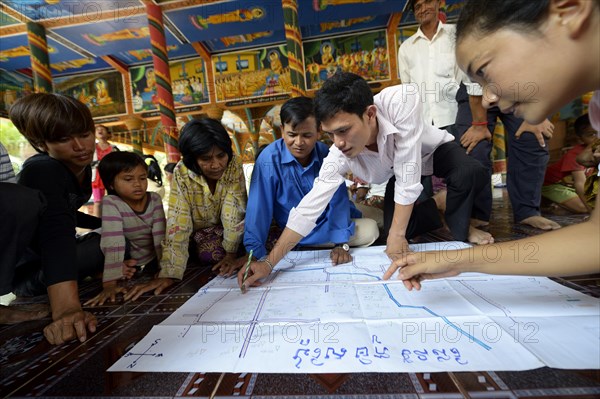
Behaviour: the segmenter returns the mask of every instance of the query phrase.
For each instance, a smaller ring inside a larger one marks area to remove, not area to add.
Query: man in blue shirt
[[[247,253],[251,250],[256,258],[260,259],[267,255],[266,246],[272,219],[283,229],[287,224],[289,213],[312,188],[314,181],[318,176],[323,161],[330,149],[323,143],[318,141],[319,135],[312,100],[306,97],[297,97],[289,100],[281,107],[282,138],[270,144],[259,155],[254,167],[249,191],[245,222],[244,243]],[[361,214],[349,199],[346,187],[342,185],[337,191],[325,211],[317,221],[315,229],[298,243],[302,246],[333,247],[330,257],[334,264],[348,263],[351,259],[349,246],[368,246],[378,238],[379,232],[375,221],[370,219],[362,219]]]

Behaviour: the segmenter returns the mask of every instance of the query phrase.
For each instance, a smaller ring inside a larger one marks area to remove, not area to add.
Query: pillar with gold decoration
[[[31,63],[34,83],[34,92],[40,92],[50,93],[53,91],[47,43],[45,29],[43,26],[33,22],[27,22],[27,34],[30,52]]]
[[[156,81],[157,93],[159,108],[163,130],[164,144],[168,163],[175,163],[179,161],[180,157],[178,149],[178,134],[170,74],[164,29],[162,11],[160,7],[147,1],[146,6],[150,35]]]
[[[289,65],[292,88],[292,96],[305,96],[306,88],[305,72],[302,60],[302,40],[298,17],[298,7],[297,0],[283,0],[282,5],[286,38],[287,42],[287,54]]]

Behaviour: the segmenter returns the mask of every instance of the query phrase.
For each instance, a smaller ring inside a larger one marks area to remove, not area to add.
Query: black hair
[[[197,162],[197,158],[207,153],[215,146],[225,152],[228,156],[228,163],[233,158],[232,142],[227,131],[219,121],[209,118],[202,119],[194,119],[186,123],[181,132],[179,139],[179,148],[184,165],[198,175],[202,175],[202,171]]]
[[[537,0],[533,1],[513,0],[470,0],[464,5],[456,25],[456,42],[458,43],[465,37],[470,34],[476,34],[480,36],[486,35],[497,31],[504,28],[509,28],[531,33],[536,31],[547,18],[549,14],[551,0]]]
[[[315,115],[313,100],[307,97],[294,97],[285,102],[281,107],[280,112],[280,117],[282,125],[289,124],[294,128],[299,124],[303,122],[310,117],[314,117]]]
[[[110,135],[112,135],[112,133],[108,127],[104,125],[100,124],[96,125],[95,124],[95,128],[100,128],[98,127],[105,129],[106,132]]]
[[[167,163],[164,168],[164,171],[168,173],[173,173],[174,169],[177,164],[178,163],[172,162],[168,163]]]
[[[117,195],[113,187],[116,176],[120,173],[130,171],[140,165],[148,172],[148,167],[143,158],[139,155],[133,152],[121,151],[115,151],[109,153],[102,158],[98,165],[98,171],[108,194],[113,195]]]
[[[163,185],[162,176],[162,171],[159,164],[157,159],[152,155],[143,155],[143,159],[148,167],[148,178],[155,182],[159,187]]]
[[[258,147],[257,155],[256,153],[255,159],[257,160],[261,153],[267,148],[269,144],[263,144]]]
[[[418,0],[409,0],[408,5],[408,9],[410,9],[414,15],[415,11],[415,6]]]
[[[347,72],[338,72],[330,78],[326,80],[321,88],[317,91],[314,99],[315,113],[318,122],[325,121],[341,111],[351,114],[355,114],[361,117],[369,106],[373,104],[373,93],[365,80],[358,75]]]
[[[55,142],[62,138],[89,132],[93,134],[94,130],[94,123],[89,107],[72,97],[55,93],[33,93],[19,99],[10,107],[9,116],[12,122],[19,131],[38,152],[44,152],[43,148],[46,141]]]
[[[574,123],[574,128],[576,135],[580,137],[584,134],[587,127],[591,126],[591,123],[588,114],[583,114],[576,119]]]

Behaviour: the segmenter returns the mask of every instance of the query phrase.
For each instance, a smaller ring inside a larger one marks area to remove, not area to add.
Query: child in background
[[[600,184],[600,138],[596,137],[594,141],[585,148],[577,157],[577,162],[587,167],[589,167],[591,172],[587,176],[584,185],[584,196],[587,207],[591,209],[595,209],[595,206]]]
[[[162,250],[161,243],[165,235],[165,217],[161,198],[157,193],[147,192],[148,182],[148,166],[140,156],[131,152],[116,152],[106,155],[99,165],[99,172],[108,192],[102,203],[102,233],[100,245],[105,256],[105,263],[103,277],[103,291],[84,304],[92,306],[105,304],[106,300],[114,302],[118,293],[125,293],[127,288],[118,286],[118,280],[131,278],[136,271],[134,266],[140,266],[151,273],[156,273]]]
[[[107,141],[111,136],[111,134],[107,127],[103,125],[97,125],[95,128],[95,133],[96,141],[94,159],[92,164],[93,170],[92,185],[94,204],[94,215],[101,217],[101,205],[102,199],[105,194],[105,187],[100,176],[97,172],[97,163],[102,160],[104,156],[113,151],[113,146]]]
[[[590,212],[592,208],[587,206],[584,190],[584,186],[586,179],[586,167],[580,164],[576,160],[577,156],[586,149],[586,147],[596,140],[596,132],[592,127],[590,123],[589,116],[586,114],[579,117],[575,122],[575,132],[581,143],[575,146],[562,156],[559,161],[548,166],[546,172],[544,182],[542,189],[542,196],[556,203],[570,211],[577,213],[586,213]]]

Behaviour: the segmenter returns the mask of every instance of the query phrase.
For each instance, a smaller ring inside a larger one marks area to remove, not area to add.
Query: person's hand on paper
[[[350,262],[352,259],[352,257],[349,252],[345,250],[341,247],[335,247],[331,250],[330,254],[330,258],[332,261],[333,265],[338,265]]]
[[[259,261],[254,261],[249,264],[248,268],[246,273],[246,268],[242,267],[237,274],[238,282],[240,289],[244,292],[248,288],[254,286],[259,286],[262,284],[259,280],[268,276],[272,271],[271,267],[268,262],[263,260]],[[246,274],[246,278],[244,282],[244,275]]]
[[[394,261],[388,270],[384,275],[384,279],[389,279],[397,269],[399,270],[398,279],[402,280],[406,288],[410,291],[413,289],[420,290],[422,280],[451,277],[458,276],[461,272],[460,267],[458,262],[450,262],[442,256],[441,259],[438,251],[412,253]]]

